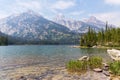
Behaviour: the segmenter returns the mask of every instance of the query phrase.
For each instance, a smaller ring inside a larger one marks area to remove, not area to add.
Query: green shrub
[[[115,75],[120,75],[120,61],[115,61],[111,63],[110,64],[110,71]]]
[[[92,57],[87,61],[87,60],[82,61],[76,60],[71,60],[67,63],[66,67],[67,65],[67,70],[71,72],[86,72],[89,66],[90,69],[97,68],[101,68],[102,66],[102,58],[100,57],[94,57],[96,56]]]
[[[89,67],[90,69],[97,68],[101,68],[102,66],[102,58],[97,56],[93,56],[95,57],[90,57],[89,61],[88,64],[89,62]]]
[[[81,61],[75,60],[71,60],[67,63],[67,67],[68,71],[73,72],[82,72],[87,70],[87,61]]]

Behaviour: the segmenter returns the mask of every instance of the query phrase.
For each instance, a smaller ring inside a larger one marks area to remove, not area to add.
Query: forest
[[[115,28],[109,27],[106,23],[105,29],[102,29],[98,32],[97,32],[89,27],[88,30],[88,32],[81,37],[80,42],[80,46],[85,46],[89,47],[96,46],[100,46],[115,47],[120,47],[120,28]]]
[[[7,42],[7,37],[1,36],[0,37],[0,45],[7,45],[8,41]]]

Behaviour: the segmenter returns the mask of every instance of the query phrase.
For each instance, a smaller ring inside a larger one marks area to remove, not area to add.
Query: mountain
[[[81,32],[82,34],[82,30],[78,30],[82,27],[84,27],[89,26],[84,23],[85,22],[80,21],[76,21],[71,19],[67,19],[62,15],[58,15],[54,18],[53,22],[54,21],[59,24],[63,25],[70,29],[72,31],[77,32]]]
[[[64,17],[66,16],[62,15],[58,15],[52,20],[59,24],[63,25],[70,29],[71,31],[79,33],[86,33],[88,31],[88,27],[90,27],[96,31],[98,31],[102,29],[105,29],[106,23],[97,19],[96,17],[92,16],[88,19],[82,21],[78,20],[68,19]],[[108,24],[111,26],[114,26],[112,25]]]
[[[97,19],[96,17],[92,16],[88,19],[82,21],[78,20],[68,19],[63,15],[59,15],[55,17],[53,21],[49,20],[45,18],[39,14],[35,12],[31,11],[27,11],[19,14],[12,15],[3,19],[0,20],[0,32],[1,32],[6,35],[7,35],[8,39],[8,43],[11,44],[45,44],[74,44],[79,43],[80,35],[87,32],[88,31],[88,27],[90,27],[96,31],[98,31],[105,28],[106,23]],[[109,25],[112,26],[114,25]]]
[[[0,31],[0,36],[7,36],[5,34]]]
[[[26,11],[28,12],[20,13],[22,14],[12,15],[10,16],[1,20],[0,21],[0,31],[3,33],[8,35],[12,37],[12,39],[13,41],[15,37],[15,43],[59,43],[57,44],[66,43],[70,43],[79,42],[79,37],[75,37],[78,36],[80,36],[72,32],[66,27],[62,25],[56,23],[52,21],[48,20],[39,14],[35,12],[31,11]],[[11,37],[9,40],[11,41]],[[19,38],[19,42],[18,40]]]
[[[86,23],[90,25],[95,26],[101,29],[101,28],[105,29],[105,27],[106,23],[102,21],[97,19],[96,17],[92,16],[90,16],[90,18],[83,21]]]

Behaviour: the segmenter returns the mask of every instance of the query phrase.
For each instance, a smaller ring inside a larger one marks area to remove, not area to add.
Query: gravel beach
[[[73,74],[68,72],[65,67],[54,67],[56,66],[52,67],[48,66],[35,65],[31,65],[31,66],[22,67],[18,68],[5,70],[3,72],[1,69],[0,74],[0,80],[110,80],[110,77],[104,75],[104,74],[91,71],[87,71],[86,73],[81,75],[79,74]]]

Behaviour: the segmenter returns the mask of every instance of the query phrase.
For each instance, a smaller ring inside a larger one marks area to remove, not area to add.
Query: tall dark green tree
[[[86,46],[90,47],[94,45],[96,45],[97,38],[96,33],[94,30],[89,27],[88,26],[88,31],[85,35],[81,37],[80,44],[82,46]]]

